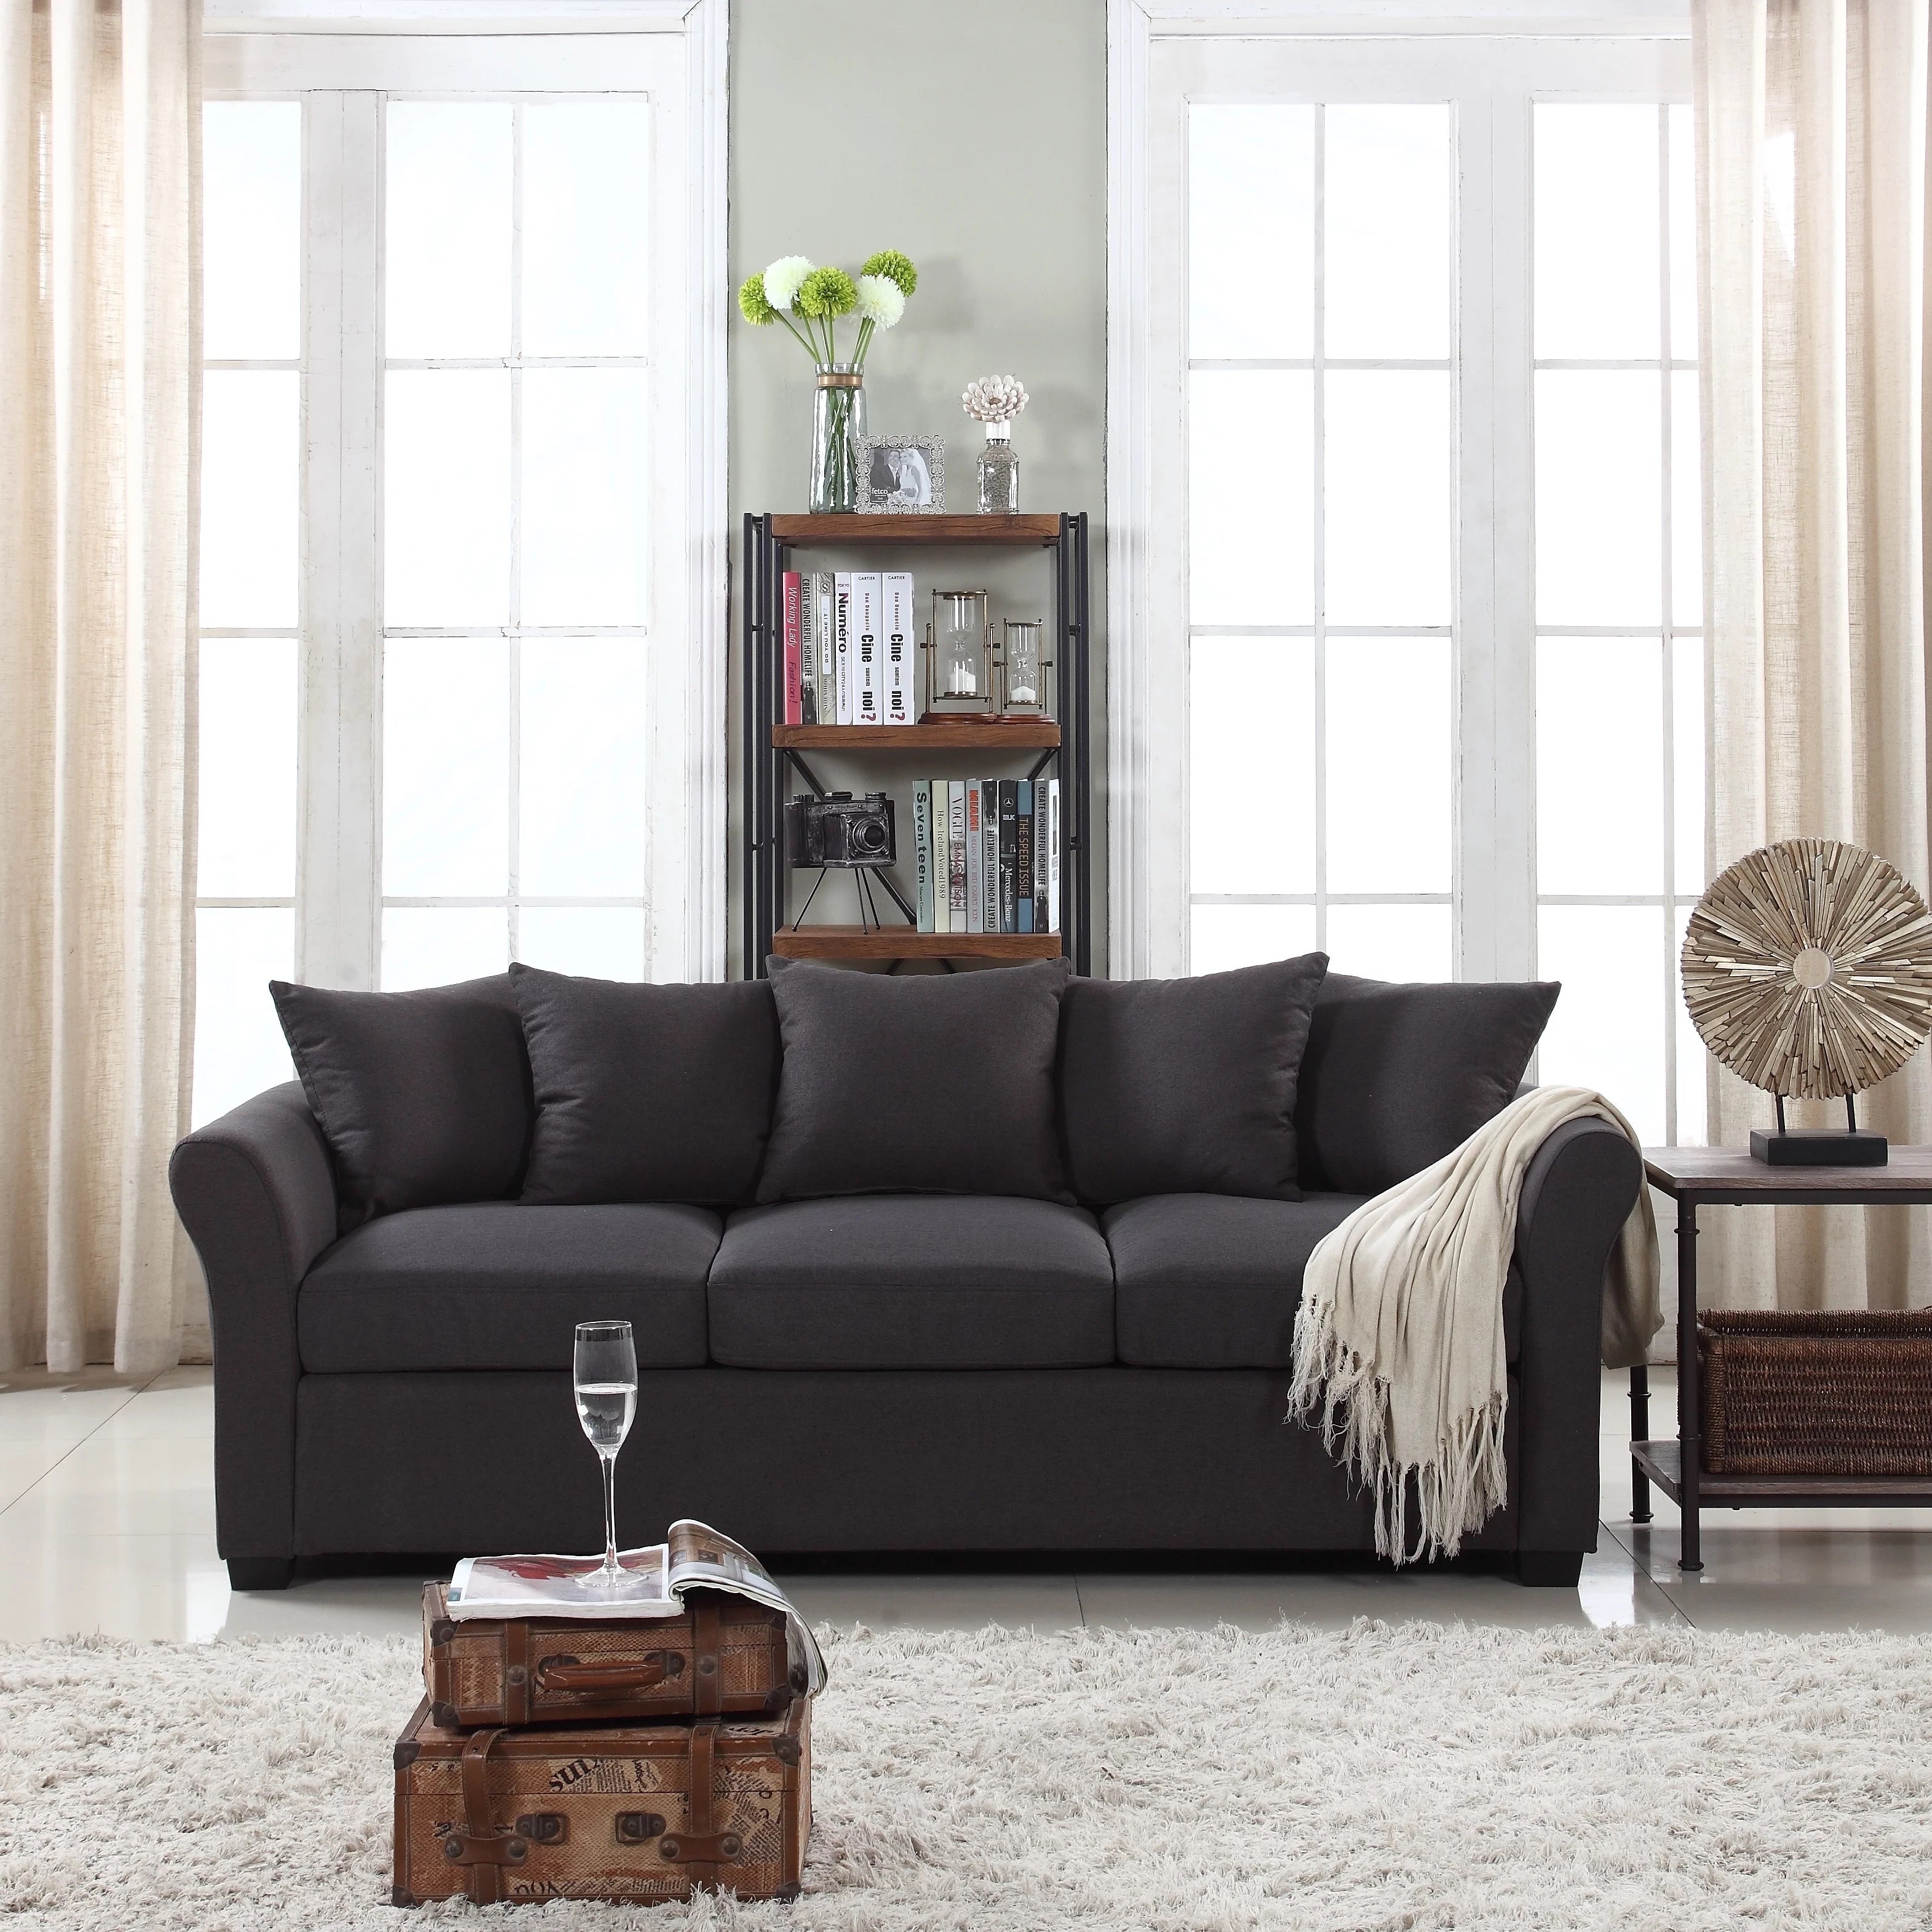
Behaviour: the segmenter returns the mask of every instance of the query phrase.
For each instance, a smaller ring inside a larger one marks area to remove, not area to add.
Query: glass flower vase
[[[986,445],[978,460],[979,511],[982,514],[1016,514],[1018,510],[1018,460],[1011,447],[1010,423],[996,422],[986,424]]]
[[[866,405],[862,374],[852,364],[834,363],[817,364],[808,509],[814,514],[850,513],[857,508],[860,448],[866,436]]]

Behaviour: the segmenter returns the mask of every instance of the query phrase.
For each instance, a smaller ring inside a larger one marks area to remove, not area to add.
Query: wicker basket
[[[1848,1477],[1932,1475],[1932,1312],[1808,1313],[1712,1312],[1699,1316],[1700,1404],[1703,1468],[1712,1474]]]

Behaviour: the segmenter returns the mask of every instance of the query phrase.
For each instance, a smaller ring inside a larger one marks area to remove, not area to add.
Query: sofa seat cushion
[[[298,1299],[298,1345],[304,1372],[566,1369],[572,1365],[575,1324],[589,1319],[630,1320],[640,1367],[700,1366],[706,1360],[705,1280],[722,1231],[718,1216],[695,1207],[649,1204],[546,1207],[508,1203],[482,1203],[416,1210],[384,1216],[352,1232],[320,1257],[303,1282]]]
[[[1189,1192],[1149,1197],[1108,1209],[1102,1221],[1116,1270],[1117,1350],[1122,1362],[1148,1367],[1286,1367],[1292,1360],[1293,1330],[1306,1260],[1318,1241],[1360,1204],[1361,1196],[1320,1193],[1288,1202]]]
[[[711,1272],[709,1298],[711,1351],[714,1360],[734,1367],[786,1369],[955,1369],[1086,1366],[1111,1363],[1114,1353],[1113,1274],[1106,1242],[1085,1210],[1027,1198],[939,1195],[872,1195],[767,1205],[732,1214]]]
[[[1286,1368],[1292,1365],[1294,1327],[1306,1262],[1316,1245],[1366,1198],[1330,1192],[1286,1202],[1197,1193],[1151,1197],[1106,1210],[1101,1221],[1114,1266],[1118,1354],[1124,1364],[1161,1368]],[[1520,1269],[1512,1262],[1502,1294],[1506,1357],[1513,1364],[1519,1352],[1523,1292]]]

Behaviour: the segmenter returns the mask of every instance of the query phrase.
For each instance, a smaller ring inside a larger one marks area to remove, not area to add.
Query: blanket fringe
[[[1374,1497],[1376,1552],[1397,1565],[1456,1556],[1464,1535],[1472,1533],[1508,1499],[1508,1478],[1503,1443],[1507,1395],[1499,1395],[1454,1418],[1436,1455],[1426,1462],[1398,1463],[1391,1448],[1390,1384],[1342,1343],[1336,1331],[1332,1299],[1306,1297],[1296,1316],[1293,1371],[1285,1421],[1320,1424],[1324,1445]],[[1415,1478],[1418,1520],[1412,1547],[1408,1529],[1408,1478]]]

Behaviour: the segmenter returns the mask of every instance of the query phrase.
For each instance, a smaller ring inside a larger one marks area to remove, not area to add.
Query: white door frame
[[[1173,193],[1172,159],[1156,139],[1149,80],[1156,49],[1212,39],[1239,39],[1265,68],[1319,46],[1331,57],[1355,44],[1370,73],[1448,55],[1448,41],[1506,36],[1602,43],[1602,86],[1590,98],[1615,98],[1620,78],[1634,82],[1652,60],[1682,61],[1688,13],[1604,0],[1108,0],[1108,354],[1107,446],[1109,972],[1122,977],[1170,975],[1186,970],[1185,685],[1172,640],[1186,631],[1176,556],[1185,557],[1183,405],[1174,394],[1174,326],[1157,311],[1151,275],[1162,193]],[[1455,848],[1459,977],[1526,976],[1534,958],[1533,713],[1523,715],[1527,668],[1505,660],[1534,650],[1528,577],[1462,568],[1454,612],[1459,637],[1480,626],[1498,641],[1496,652],[1457,652],[1459,804]],[[1479,358],[1507,373],[1492,423],[1458,436],[1459,558],[1474,554],[1483,530],[1527,559],[1532,509],[1523,490],[1495,487],[1501,470],[1528,479],[1529,343],[1520,328],[1504,340],[1486,310],[1460,303],[1457,357],[1471,376]],[[1463,182],[1460,217],[1465,268],[1528,277],[1528,126],[1486,111],[1458,133],[1522,203],[1516,218],[1493,223]]]
[[[209,0],[205,79],[210,97],[340,90],[341,112],[308,117],[310,158],[328,146],[334,162],[351,169],[374,166],[374,92],[419,63],[434,92],[581,90],[584,42],[594,37],[609,68],[664,73],[665,42],[680,42],[664,136],[682,176],[674,205],[659,210],[660,230],[675,229],[674,285],[658,290],[661,342],[652,350],[677,414],[658,426],[659,496],[676,524],[652,614],[653,638],[647,768],[650,825],[646,971],[655,980],[722,980],[726,970],[728,798],[726,681],[728,651],[727,231],[729,0],[571,0],[549,10],[517,0]],[[344,362],[374,355],[374,317],[343,314],[337,345],[311,343],[304,497],[330,505],[332,514],[304,564],[304,710],[296,976],[339,986],[374,986],[380,953],[380,638],[350,611],[346,586],[374,581],[380,558],[374,423],[343,425],[340,412],[374,389]],[[346,292],[343,254],[374,238],[344,233],[340,225],[304,262],[320,291]],[[446,36],[476,36],[460,85],[451,88]]]

